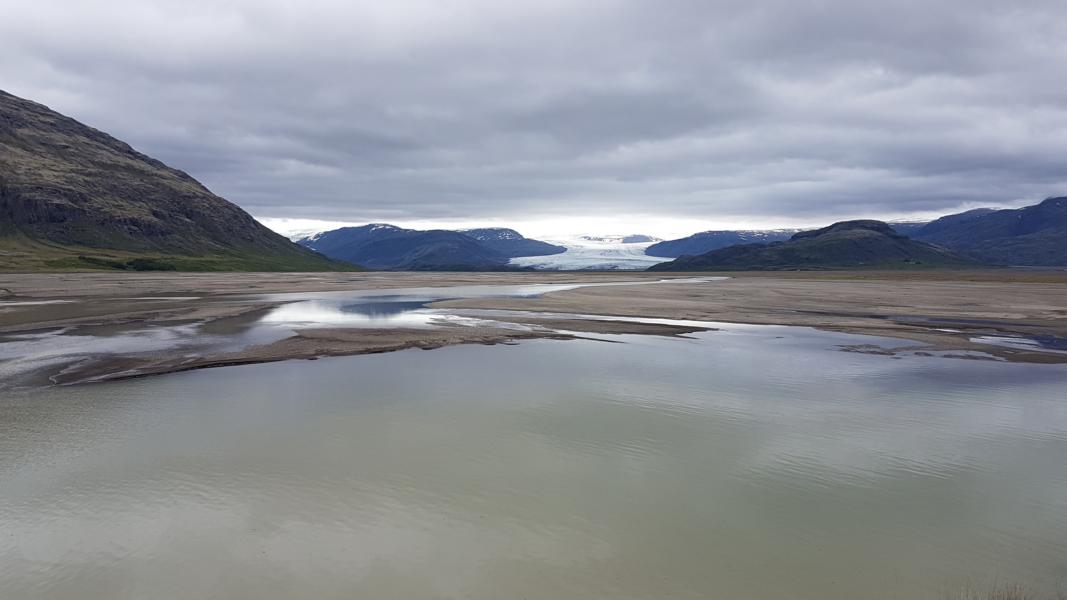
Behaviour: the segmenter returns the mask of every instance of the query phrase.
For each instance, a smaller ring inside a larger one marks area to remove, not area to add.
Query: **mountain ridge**
[[[566,252],[566,247],[525,237],[513,229],[496,227],[498,228],[479,228],[462,230],[458,231],[475,239],[488,248],[509,259],[526,256],[546,256]]]
[[[740,270],[798,270],[853,268],[903,268],[976,266],[976,262],[933,245],[912,240],[894,231],[886,222],[868,220],[838,222],[823,228],[794,234],[789,240],[763,244],[747,244],[725,247],[695,256],[686,256],[650,267],[650,271]]]
[[[566,248],[523,237],[515,230],[504,228],[485,228],[460,231],[442,230],[414,230],[381,223],[339,228],[297,240],[299,244],[336,259],[357,263],[371,268],[391,270],[470,270],[475,269],[496,270],[509,269],[508,261],[515,256],[546,255],[562,252]]]
[[[195,270],[351,270],[351,266],[339,264],[298,246],[259,223],[250,214],[213,193],[188,174],[141,153],[125,142],[34,102],[0,91],[0,250],[0,268],[167,268]]]
[[[712,230],[699,232],[683,238],[661,241],[650,246],[646,250],[646,255],[667,258],[677,258],[684,255],[697,255],[721,248],[739,244],[762,243],[777,241],[784,241],[799,230],[791,229],[779,229],[775,230]]]
[[[1016,209],[977,209],[943,217],[929,223],[914,234],[917,239],[944,246],[966,256],[995,265],[1040,266],[1067,266],[1067,196],[1048,198],[1037,204]]]

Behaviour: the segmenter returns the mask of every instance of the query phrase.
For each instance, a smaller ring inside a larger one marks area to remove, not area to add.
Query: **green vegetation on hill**
[[[69,270],[84,271],[88,270],[167,271],[270,271],[274,272],[301,271],[323,271],[321,258],[313,254],[309,259],[303,256],[283,257],[276,256],[260,257],[249,254],[220,253],[198,256],[128,251],[77,246],[67,246],[31,240],[20,234],[0,237],[0,271],[37,272],[55,270]],[[331,261],[328,270],[354,270],[353,266]]]
[[[327,259],[267,229],[239,207],[211,193],[192,177],[138,152],[125,143],[38,104],[0,91],[0,268],[11,270],[110,268],[107,261],[117,261],[127,268],[170,268],[181,270],[350,270],[355,267]]]

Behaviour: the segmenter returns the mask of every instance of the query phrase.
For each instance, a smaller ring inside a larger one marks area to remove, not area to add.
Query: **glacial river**
[[[1067,580],[1067,367],[913,356],[896,357],[842,352],[839,346],[887,341],[787,327],[728,325],[684,338],[599,335],[584,341],[530,341],[511,346],[472,346],[215,369],[110,383],[0,393],[0,596],[6,599],[351,598],[457,599],[666,598],[773,600],[936,599],[961,585],[1021,582],[1049,594]],[[381,318],[412,318],[413,305],[375,307]],[[281,323],[299,316],[273,313]]]

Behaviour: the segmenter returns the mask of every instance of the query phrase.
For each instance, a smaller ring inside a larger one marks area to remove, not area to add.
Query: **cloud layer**
[[[982,0],[856,2],[851,0],[688,1],[571,0],[392,0],[388,2],[233,0],[6,1],[0,26],[0,87],[74,116],[182,169],[259,216],[361,221],[505,221],[578,219],[683,220],[706,223],[818,223],[842,217],[927,215],[976,205],[1019,203],[1067,192],[1067,87],[1061,82],[1067,59],[1067,9],[1060,0],[1007,2]]]

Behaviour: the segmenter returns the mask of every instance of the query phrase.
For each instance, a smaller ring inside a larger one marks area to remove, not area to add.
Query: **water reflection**
[[[436,301],[473,298],[535,297],[548,293],[587,287],[601,287],[643,285],[654,285],[667,282],[676,283],[708,283],[727,279],[724,277],[696,277],[671,279],[570,284],[478,285],[402,289],[398,290],[367,290],[265,295],[258,297],[263,300],[288,302],[270,311],[259,320],[259,324],[305,327],[318,326],[369,327],[428,327],[444,321],[454,324],[465,322],[467,318],[460,316],[464,311],[427,309],[426,305]]]
[[[726,279],[720,276],[671,279],[590,283],[511,285],[481,285],[272,294],[264,294],[223,301],[238,304],[281,303],[277,307],[199,323],[156,324],[126,323],[75,326],[18,334],[0,335],[0,390],[41,383],[46,376],[75,364],[150,352],[183,353],[217,353],[235,351],[254,345],[267,344],[291,336],[294,329],[318,327],[373,328],[413,327],[420,328],[442,325],[472,325],[487,324],[481,319],[424,307],[429,303],[444,299],[498,297],[533,297],[551,292],[587,287],[654,285],[661,283],[705,283]],[[41,304],[61,304],[73,301],[0,301],[0,311]],[[161,300],[201,301],[199,297],[147,296],[121,299],[154,303]],[[521,326],[502,325],[509,328],[525,328]]]
[[[1067,573],[1067,420],[1062,397],[1067,367],[849,354],[832,349],[857,337],[784,327],[729,326],[683,339],[615,335],[623,343],[538,341],[505,347],[469,347],[231,368],[5,397],[0,423],[0,588],[14,598],[161,597],[293,598],[717,598],[827,600],[879,598],[936,599],[949,587],[968,581],[1021,581],[1050,593]]]
[[[281,324],[299,327],[321,326],[356,327],[429,327],[435,318],[439,316],[439,312],[425,309],[427,301],[395,296],[384,296],[372,301],[354,301],[350,299],[321,299],[296,302],[284,305],[271,311],[261,319],[260,323],[277,325]]]

